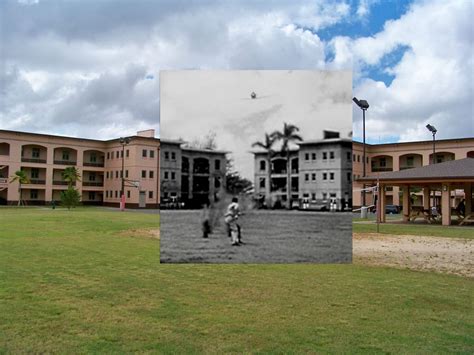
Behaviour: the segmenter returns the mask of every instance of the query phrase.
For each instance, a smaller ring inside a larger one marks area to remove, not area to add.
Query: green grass
[[[447,226],[423,224],[384,223],[379,225],[379,232],[384,234],[405,235],[429,236],[438,237],[474,239],[474,227],[468,226]],[[353,233],[377,233],[377,226],[375,222],[371,223],[361,223],[362,219],[353,223]]]
[[[159,265],[159,241],[141,236],[139,231],[123,233],[127,229],[157,228],[157,215],[111,212],[95,209],[80,209],[71,211],[32,209],[2,209],[0,216],[0,353],[37,352],[83,353],[88,352],[161,352],[165,353],[234,352],[286,353],[291,352],[344,352],[348,353],[389,352],[443,353],[448,352],[470,353],[474,352],[473,280],[461,277],[383,268],[347,265]]]

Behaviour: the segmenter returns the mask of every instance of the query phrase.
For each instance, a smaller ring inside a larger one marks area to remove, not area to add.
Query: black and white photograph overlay
[[[160,242],[160,259],[162,263],[350,263],[352,258],[352,75],[350,71],[277,70],[213,71],[184,70],[160,72],[160,110],[161,126],[160,155],[160,209],[161,219]]]

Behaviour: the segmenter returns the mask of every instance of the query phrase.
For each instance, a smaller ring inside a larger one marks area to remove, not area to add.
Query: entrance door
[[[139,196],[139,208],[145,208],[146,206],[146,191],[140,191]]]

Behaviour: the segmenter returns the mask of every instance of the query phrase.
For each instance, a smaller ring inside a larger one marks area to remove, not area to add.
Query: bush
[[[69,187],[69,188],[61,193],[61,204],[69,209],[72,207],[76,207],[80,202],[80,198],[81,198],[79,193],[75,188],[71,187]]]

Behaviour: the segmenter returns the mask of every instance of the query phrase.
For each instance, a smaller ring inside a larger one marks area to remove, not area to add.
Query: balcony
[[[62,160],[54,160],[54,164],[61,165],[73,166],[77,165],[77,162],[76,161]]]
[[[0,177],[0,184],[8,184],[8,179],[6,178]]]
[[[69,182],[62,180],[53,180],[53,185],[56,185],[65,186],[69,185]],[[77,184],[74,182],[70,185],[74,186]]]
[[[102,182],[84,182],[83,181],[82,186],[89,187],[103,187],[104,185],[104,183]]]
[[[371,170],[373,172],[389,172],[393,171],[393,168],[391,167],[372,167]]]
[[[46,164],[46,159],[36,158],[21,158],[22,163],[23,162],[32,163],[37,163]]]
[[[83,166],[94,167],[104,167],[104,162],[85,162],[84,161]]]
[[[43,185],[47,182],[45,180],[39,179],[30,179],[29,182],[29,184],[39,185]]]

